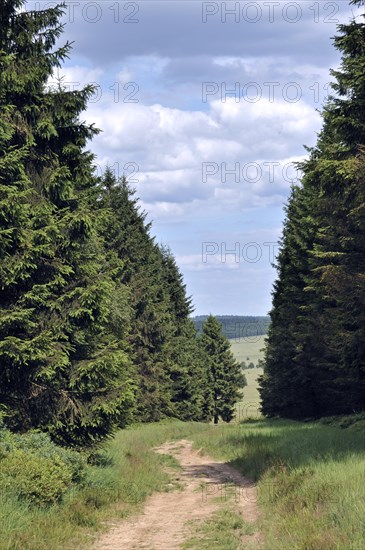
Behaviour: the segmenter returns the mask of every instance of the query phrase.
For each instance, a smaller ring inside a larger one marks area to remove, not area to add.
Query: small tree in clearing
[[[214,424],[218,423],[219,418],[226,422],[230,422],[234,415],[234,406],[241,397],[240,390],[246,385],[244,376],[241,371],[240,365],[235,359],[231,351],[229,340],[222,334],[221,325],[215,317],[210,315],[203,325],[203,333],[201,337],[201,343],[206,353],[209,364],[210,382],[213,396]]]

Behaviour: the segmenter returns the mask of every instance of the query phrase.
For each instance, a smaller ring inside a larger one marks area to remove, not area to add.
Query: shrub
[[[2,488],[16,494],[17,497],[24,499],[33,504],[41,506],[45,506],[53,504],[60,500],[72,483],[72,474],[63,461],[56,458],[48,458],[27,452],[21,449],[16,449],[0,461],[0,481]]]
[[[53,460],[62,461],[71,474],[73,483],[79,483],[84,479],[86,464],[86,460],[81,453],[60,447],[53,443],[49,435],[38,431],[32,431],[22,435],[15,435],[17,448],[24,450],[26,452],[31,452],[36,454],[39,456]]]
[[[62,448],[53,443],[49,435],[38,431],[33,431],[23,434],[15,434],[5,429],[0,417],[0,482],[3,489],[32,504],[43,506],[50,505],[62,499],[64,494],[72,484],[78,484],[84,481],[86,473],[86,458],[80,453]]]

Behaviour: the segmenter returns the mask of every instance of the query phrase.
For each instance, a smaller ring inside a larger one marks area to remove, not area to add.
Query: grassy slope
[[[238,422],[242,421],[248,418],[255,419],[261,418],[260,407],[260,398],[257,385],[257,379],[260,374],[262,374],[263,370],[255,368],[244,371],[246,377],[247,383],[243,391],[243,397],[236,405],[236,412],[235,421]]]
[[[259,407],[259,397],[256,378],[262,372],[259,368],[245,371],[248,383],[242,401],[237,404],[236,423],[229,426],[221,425],[215,428],[214,438],[210,432],[196,434],[195,444],[214,456],[228,461],[245,475],[257,481],[259,490],[259,503],[264,513],[261,522],[267,550],[295,549],[306,550],[363,550],[365,546],[365,438],[365,419],[351,425],[354,419],[334,420],[330,426],[320,423],[304,423],[260,418]],[[235,550],[241,548],[241,544],[233,531],[228,516],[222,515],[219,521],[219,535],[212,525],[203,526],[197,541],[203,536],[211,550],[222,548],[219,542],[223,537],[229,547]],[[231,342],[233,352],[238,360],[244,360],[260,347],[246,340],[238,342]],[[349,425],[349,429],[341,429],[341,423],[344,427]],[[190,548],[195,548],[193,540]]]
[[[241,421],[247,418],[261,418],[261,413],[259,412],[260,404],[260,398],[257,386],[257,378],[263,372],[262,369],[248,369],[244,371],[248,385],[244,388],[242,400],[236,406],[236,421]],[[238,340],[230,340],[232,351],[238,362],[245,361],[247,364],[252,361],[256,365],[259,359],[263,359],[263,353],[262,349],[264,345],[264,336],[252,338],[242,338]]]
[[[346,429],[317,423],[304,423],[284,421],[251,420],[238,424],[214,426],[194,423],[170,422],[152,425],[138,426],[119,432],[107,447],[114,462],[112,466],[90,468],[87,486],[69,495],[64,503],[45,511],[28,508],[18,502],[3,498],[0,507],[0,550],[18,550],[79,549],[90,546],[95,532],[106,519],[121,518],[135,512],[149,494],[157,490],[167,490],[168,478],[162,469],[165,464],[172,465],[172,461],[152,452],[153,447],[171,439],[192,438],[195,444],[214,456],[225,459],[245,474],[258,481],[260,505],[263,511],[261,526],[267,550],[363,550],[365,541],[364,533],[365,501],[364,474],[364,423]],[[212,550],[241,549],[239,519],[223,511],[216,519],[217,529],[203,525],[203,537],[208,538],[206,547]]]

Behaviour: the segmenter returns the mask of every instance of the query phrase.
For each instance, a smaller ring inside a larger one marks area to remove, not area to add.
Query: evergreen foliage
[[[70,444],[89,444],[107,435],[117,423],[126,423],[133,406],[133,383],[129,374],[130,362],[121,340],[117,340],[109,326],[109,313],[115,289],[89,204],[89,197],[98,182],[93,174],[93,156],[83,148],[96,132],[95,128],[79,122],[79,116],[92,92],[92,86],[79,91],[67,92],[60,87],[54,91],[47,90],[47,81],[69,52],[69,44],[55,51],[53,47],[62,30],[58,22],[63,10],[62,6],[41,11],[21,12],[23,1],[9,0],[2,5],[0,28],[0,109],[1,115],[0,138],[0,227],[0,401],[6,408],[8,425],[17,430],[39,427],[50,431],[56,440]]]
[[[210,406],[205,397],[207,380],[206,361],[202,350],[196,338],[196,332],[189,316],[192,312],[191,299],[186,296],[186,288],[174,258],[168,247],[157,246],[150,234],[151,225],[145,221],[146,213],[140,211],[134,189],[132,190],[124,177],[119,182],[108,167],[101,181],[99,208],[109,213],[104,218],[102,232],[105,236],[105,244],[108,257],[113,254],[121,263],[121,268],[118,274],[119,281],[128,288],[131,313],[131,322],[128,337],[134,362],[138,376],[138,406],[135,418],[144,421],[157,421],[165,417],[176,417],[182,419],[204,420],[209,418]]]
[[[212,397],[210,360],[190,318],[192,307],[182,276],[170,249],[156,244],[134,192],[124,177],[118,182],[109,168],[101,179],[94,175],[94,156],[84,148],[99,130],[79,120],[93,91],[93,86],[71,92],[64,89],[60,80],[57,89],[49,89],[47,82],[69,54],[70,44],[54,49],[64,27],[59,23],[65,5],[38,11],[23,11],[23,0],[3,1],[0,20],[0,405],[5,414],[7,426],[16,432],[39,428],[49,433],[56,442],[66,445],[83,446],[92,445],[133,420],[157,421],[165,417],[176,417],[186,420],[209,420],[212,415]],[[219,412],[228,420],[230,407]],[[23,458],[20,452],[17,468]]]
[[[300,165],[303,173],[302,185],[294,189],[289,201],[280,253],[277,260],[278,276],[273,295],[272,323],[267,341],[265,371],[260,383],[264,414],[298,418],[350,413],[365,409],[365,193],[364,183],[365,137],[365,26],[362,14],[361,19],[339,26],[339,34],[335,39],[335,46],[343,53],[340,70],[332,71],[334,95],[330,97],[323,111],[323,128],[319,136],[317,146],[309,151],[309,159]],[[354,0],[352,4],[364,5],[363,0]]]
[[[213,411],[214,423],[217,424],[220,418],[226,422],[230,422],[234,416],[234,407],[236,403],[241,397],[241,390],[245,384],[245,378],[241,371],[241,367],[236,361],[231,351],[228,339],[222,334],[221,325],[215,317],[210,315],[203,325],[203,333],[201,336],[201,345],[206,353],[209,366],[209,387],[212,395],[213,403]]]

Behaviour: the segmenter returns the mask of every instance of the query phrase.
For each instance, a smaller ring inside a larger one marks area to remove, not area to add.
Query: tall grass
[[[164,465],[174,466],[174,462],[162,455],[154,453],[152,449],[166,440],[188,437],[197,432],[205,429],[206,425],[191,423],[187,424],[176,421],[157,424],[137,426],[118,432],[114,439],[106,444],[94,461],[100,465],[88,466],[85,479],[82,484],[69,491],[61,503],[43,509],[20,500],[11,494],[2,492],[0,503],[0,550],[72,550],[91,547],[97,530],[107,525],[107,520],[120,518],[137,511],[147,496],[156,491],[168,490],[169,477],[165,471]]]
[[[89,465],[83,482],[68,492],[61,503],[48,508],[38,508],[16,498],[12,494],[2,493],[0,504],[0,550],[70,550],[90,548],[99,529],[108,527],[108,520],[121,518],[138,511],[147,496],[156,491],[167,491],[170,487],[165,467],[177,466],[173,459],[153,452],[153,448],[168,440],[184,438],[193,439],[195,445],[216,457],[225,460],[258,483],[259,505],[262,511],[260,525],[266,550],[365,550],[365,501],[364,418],[356,422],[346,419],[329,419],[324,423],[303,423],[278,420],[253,420],[237,424],[216,426],[175,421],[132,427],[117,433],[94,458],[94,465]],[[234,550],[242,547],[241,534],[246,532],[246,526],[223,510],[185,547],[218,548],[220,543]]]
[[[244,422],[234,426],[223,426],[216,428],[215,437],[205,434],[198,434],[195,438],[195,444],[210,453],[227,461],[247,476],[258,482],[259,505],[263,508],[262,525],[266,549],[271,550],[363,550],[365,546],[365,455],[363,423],[357,423],[357,429],[353,430],[319,423],[303,423],[279,420],[274,421],[257,420]]]

